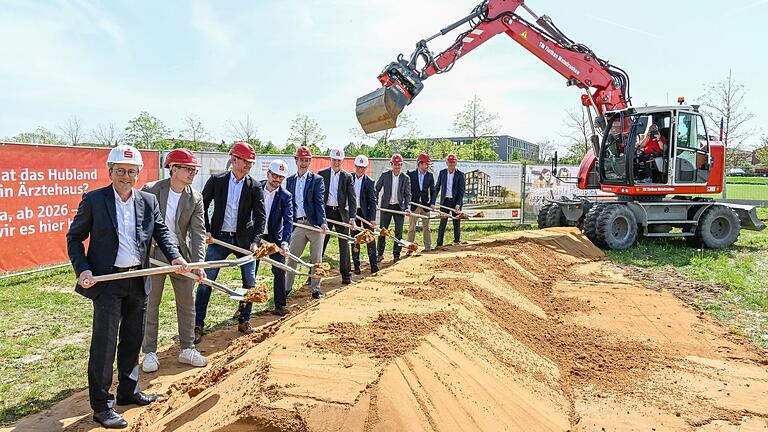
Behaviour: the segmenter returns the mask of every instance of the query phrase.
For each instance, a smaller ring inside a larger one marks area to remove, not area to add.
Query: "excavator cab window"
[[[708,156],[709,152],[709,142],[701,115],[687,112],[679,112],[677,119],[677,136],[675,152],[675,182],[679,184],[704,184],[708,182],[709,172]]]
[[[599,166],[601,172],[601,176],[606,182],[616,184],[626,184],[627,180],[627,148],[631,117],[622,112],[609,117],[608,122],[601,149]]]

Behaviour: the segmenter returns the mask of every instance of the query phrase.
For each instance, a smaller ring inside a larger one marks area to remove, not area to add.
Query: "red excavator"
[[[599,57],[590,48],[567,37],[547,15],[538,16],[520,0],[484,0],[469,15],[419,42],[408,60],[402,54],[385,68],[378,78],[383,87],[357,99],[356,113],[363,130],[370,133],[396,127],[398,114],[424,89],[423,81],[433,75],[449,72],[457,60],[498,34],[506,34],[565,78],[567,85],[583,90],[581,101],[588,111],[592,130],[591,148],[582,160],[578,175],[578,187],[583,190],[598,189],[610,194],[607,199],[591,199],[586,196],[552,199],[541,209],[538,219],[539,227],[578,226],[595,244],[612,249],[627,249],[633,245],[638,234],[651,237],[685,237],[689,243],[714,249],[730,247],[737,239],[741,228],[762,230],[766,225],[757,218],[754,206],[720,203],[698,195],[721,193],[724,179],[724,145],[707,134],[704,119],[697,105],[684,105],[681,97],[678,105],[631,107],[629,76],[624,70]],[[470,24],[446,50],[436,55],[426,47],[428,42],[465,24]],[[529,21],[517,13],[520,7],[534,19]],[[649,140],[656,142],[656,148],[646,152]]]

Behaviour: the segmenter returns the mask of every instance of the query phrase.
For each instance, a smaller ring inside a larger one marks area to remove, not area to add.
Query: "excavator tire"
[[[599,241],[597,234],[597,220],[600,214],[605,208],[604,204],[595,203],[586,214],[583,221],[582,229],[586,237],[596,245],[602,247],[606,246]]]
[[[699,239],[702,245],[710,249],[721,249],[729,247],[737,241],[740,233],[740,220],[734,210],[728,207],[720,205],[713,205],[706,210],[700,218],[696,230],[695,238]]]
[[[546,222],[549,210],[553,204],[549,203],[542,206],[537,216],[537,221],[539,229],[547,228],[548,226]]]
[[[545,220],[547,227],[551,227],[566,226],[566,220],[561,207],[558,204],[554,203],[550,205],[550,206],[547,212]]]
[[[618,250],[625,250],[631,247],[634,243],[637,237],[637,221],[633,213],[626,205],[620,204],[607,204],[597,219],[596,233],[599,241],[609,249]]]

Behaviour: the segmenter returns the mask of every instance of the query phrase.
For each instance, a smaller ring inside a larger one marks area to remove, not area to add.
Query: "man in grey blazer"
[[[326,218],[355,225],[355,217],[357,206],[357,199],[351,174],[341,168],[345,156],[343,150],[337,149],[330,149],[331,166],[318,172],[323,179],[326,186],[324,196]],[[348,241],[343,239],[339,238],[340,259],[339,259],[342,284],[351,284],[351,262]],[[329,228],[343,234],[349,235],[349,229],[329,222]],[[331,236],[326,236],[324,240],[323,253],[324,253]]]
[[[379,203],[379,207],[383,209],[391,209],[410,213],[411,190],[409,177],[402,171],[403,159],[400,154],[396,153],[391,158],[391,165],[392,169],[381,174],[375,185],[377,195],[383,190]],[[390,213],[385,211],[380,211],[380,228],[388,228],[392,219],[394,219],[395,227],[395,237],[402,239],[404,219],[403,215]],[[386,237],[379,237],[378,242],[378,262],[383,261],[386,244]],[[400,258],[401,247],[396,242],[393,246],[393,252],[394,262],[397,262]]]
[[[191,185],[200,165],[195,155],[190,150],[178,148],[168,153],[164,165],[169,171],[171,177],[144,185],[143,190],[156,196],[163,216],[174,241],[183,257],[189,262],[198,262],[204,259],[206,234],[204,221],[203,198],[200,192],[193,189]],[[195,349],[194,340],[195,313],[194,292],[195,280],[173,274],[171,280],[174,292],[178,325],[178,335],[180,347],[179,362],[197,367],[207,366],[207,358],[203,356]],[[148,297],[142,350],[145,354],[142,364],[143,371],[148,373],[157,371],[160,365],[156,354],[158,334],[159,309],[162,298],[166,274],[149,277],[152,288]],[[151,251],[151,257],[159,260],[164,261],[161,251],[154,244]],[[205,277],[205,273],[201,268],[194,271],[199,277]]]

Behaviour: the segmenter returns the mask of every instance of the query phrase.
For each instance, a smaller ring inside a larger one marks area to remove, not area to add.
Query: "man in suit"
[[[206,183],[202,192],[205,217],[206,235],[241,248],[255,251],[260,243],[260,238],[264,230],[265,220],[263,190],[260,184],[248,174],[257,157],[253,147],[243,141],[234,144],[230,153],[231,171],[222,174],[211,176]],[[208,286],[200,284],[197,289],[195,302],[196,314],[195,335],[197,344],[204,334],[205,319],[212,289]],[[209,244],[206,252],[205,261],[223,260],[233,253],[239,258],[243,255],[216,244]],[[251,262],[240,267],[244,290],[254,288],[256,284],[255,273],[255,262]],[[238,324],[238,331],[249,335],[253,330],[249,321]],[[216,280],[219,268],[210,268],[205,270],[209,279]],[[209,221],[208,210],[212,201],[215,205],[212,217]]]
[[[279,246],[280,251],[269,255],[272,260],[283,263],[288,252],[289,244],[293,227],[293,207],[291,194],[281,186],[288,172],[288,166],[286,162],[280,159],[276,159],[269,164],[267,179],[260,182],[264,197],[264,208],[267,219],[262,239]],[[283,316],[288,314],[285,278],[285,270],[272,266],[273,278],[273,288],[275,309],[271,312],[276,315]],[[237,315],[240,323],[248,322],[251,316],[252,302],[241,302]],[[256,261],[256,271],[258,271],[260,261]]]
[[[368,158],[364,155],[358,155],[355,159],[355,172],[353,180],[354,184],[355,196],[358,198],[357,215],[368,221],[374,226],[376,226],[377,197],[374,182],[366,173],[369,162]],[[367,248],[371,274],[378,273],[378,264],[376,254],[376,242],[372,241],[366,245]],[[359,275],[361,273],[360,268],[360,249],[353,246],[352,256],[354,264],[354,273]]]
[[[330,152],[331,166],[318,172],[323,179],[326,186],[324,196],[326,218],[354,225],[357,204],[352,175],[342,168],[342,164],[345,157],[343,150],[333,148]],[[351,284],[351,268],[349,244],[347,240],[338,238],[340,257],[340,271],[343,284]],[[350,232],[348,228],[330,223],[329,228],[348,236]],[[324,240],[323,253],[331,237],[327,235]]]
[[[463,201],[465,189],[465,180],[464,173],[457,169],[457,158],[455,154],[449,154],[446,159],[447,163],[447,169],[440,170],[437,183],[436,188],[441,197],[440,205],[451,208],[451,215],[458,216],[463,205]],[[439,224],[437,246],[442,246],[447,223],[447,219],[441,219]],[[460,243],[460,221],[457,217],[453,222],[454,243]]]
[[[91,341],[88,365],[88,382],[90,406],[94,412],[92,419],[107,428],[124,428],[128,423],[113,410],[113,405],[147,405],[157,400],[158,396],[141,393],[138,383],[138,362],[144,330],[145,308],[150,285],[141,277],[95,283],[94,276],[130,271],[149,267],[150,242],[152,238],[172,264],[181,266],[179,272],[186,271],[187,265],[165,224],[157,201],[154,195],[133,189],[143,164],[141,154],[133,146],[121,145],[111,149],[107,162],[112,185],[86,193],[83,197],[67,234],[68,254],[78,278],[76,292],[92,300],[94,309]],[[116,348],[117,352],[118,385],[116,398],[110,392]],[[83,242],[90,238],[87,253]]]
[[[394,153],[390,161],[392,169],[381,174],[375,185],[376,193],[379,194],[383,190],[379,206],[383,209],[388,209],[409,212],[409,208],[411,199],[411,188],[409,178],[402,170],[403,159],[400,154]],[[404,216],[399,214],[395,214],[384,211],[381,211],[380,220],[380,227],[388,229],[391,221],[394,219],[395,227],[395,237],[402,239]],[[378,262],[383,261],[387,238],[382,236],[378,242]],[[393,249],[393,253],[394,263],[400,259],[401,246],[394,242]]]
[[[323,232],[317,232],[294,226],[289,247],[291,254],[298,256],[303,254],[306,244],[310,243],[310,258],[312,263],[322,263],[323,243],[325,234],[328,230],[326,219],[324,200],[325,194],[325,186],[323,178],[309,171],[312,157],[311,151],[305,146],[298,146],[295,155],[295,159],[297,166],[297,173],[289,177],[286,181],[286,187],[293,197],[294,222],[321,228]],[[323,299],[324,295],[320,288],[320,279],[311,278],[312,296],[316,299]],[[286,276],[286,293],[290,293],[294,284],[295,275],[289,272]],[[295,269],[298,264],[291,259],[287,264]]]
[[[142,190],[156,196],[166,224],[183,257],[190,262],[200,262],[204,259],[206,234],[204,222],[203,199],[201,194],[191,186],[200,165],[195,155],[190,150],[179,148],[168,153],[163,166],[169,170],[170,177],[162,180],[145,184]],[[201,368],[207,364],[207,358],[195,349],[194,340],[195,313],[194,296],[194,280],[178,275],[171,275],[176,309],[180,350],[178,362]],[[159,311],[166,275],[162,274],[149,277],[152,288],[149,294],[146,315],[144,340],[141,348],[145,355],[142,364],[143,371],[149,373],[157,371],[160,365],[156,354],[158,337]],[[151,256],[158,260],[164,261],[161,251],[153,245]],[[194,271],[199,277],[205,277],[205,273],[201,268]]]
[[[417,169],[412,171],[408,172],[411,188],[412,201],[417,203],[434,209],[436,199],[434,178],[431,172],[429,172],[429,166],[431,162],[430,156],[422,152],[417,159]],[[421,222],[423,235],[423,245],[425,251],[431,251],[431,244],[430,221],[422,218]],[[408,241],[411,242],[415,241],[416,231],[417,217],[411,217],[409,224]],[[430,212],[420,207],[411,205],[411,213],[429,216]],[[413,253],[409,250],[406,255],[409,256]]]

